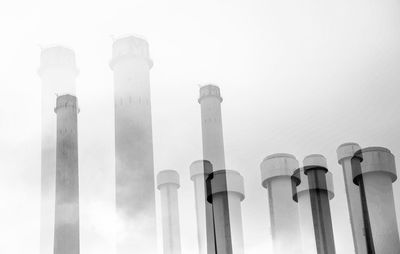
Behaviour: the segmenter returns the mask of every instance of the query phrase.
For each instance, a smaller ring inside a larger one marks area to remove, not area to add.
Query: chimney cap
[[[76,61],[75,52],[71,48],[59,45],[50,45],[52,46],[42,47],[40,55],[40,66],[38,70],[38,75],[42,76],[45,70],[51,68],[56,68],[68,70],[72,71],[73,75],[77,76],[80,73],[76,66]]]
[[[118,61],[129,59],[143,59],[150,69],[154,65],[150,57],[149,50],[149,46],[148,41],[140,37],[132,35],[127,35],[129,36],[124,36],[114,40],[112,46],[112,58],[109,64],[112,70]]]
[[[342,144],[338,147],[336,152],[337,152],[338,163],[340,164],[342,163],[344,159],[350,159],[354,156],[357,151],[361,149],[361,148],[359,145],[359,144],[352,142],[347,142],[349,143],[344,143]]]
[[[207,160],[197,160],[193,162],[192,162],[190,166],[190,177],[192,181],[196,175],[197,176],[202,175],[203,177],[209,175],[211,172],[212,174],[213,168],[211,162]]]
[[[159,189],[164,185],[171,185],[169,184],[176,185],[178,189],[180,187],[180,183],[178,171],[169,169],[168,170],[164,170],[160,171],[157,175],[157,188]]]
[[[360,168],[353,168],[353,182],[358,185],[361,175],[372,173],[372,172],[386,174],[390,176],[394,183],[397,179],[397,175],[394,156],[389,149],[382,147],[369,147],[358,150],[355,154],[355,156],[363,158],[361,163]]]
[[[209,98],[213,97],[218,99],[220,103],[223,101],[223,98],[221,97],[220,88],[217,86],[213,84],[206,84],[208,85],[201,86],[200,89],[200,95],[198,100],[199,104],[205,98]]]
[[[299,164],[295,156],[290,154],[284,153],[278,153],[267,156],[260,165],[262,182],[263,188],[267,188],[269,181],[277,177],[281,177],[283,176],[288,177],[292,177],[294,172],[299,166]]]

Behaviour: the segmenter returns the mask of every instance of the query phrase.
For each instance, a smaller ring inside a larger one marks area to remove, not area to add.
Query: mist
[[[73,1],[16,1],[0,3],[0,25],[2,41],[0,49],[0,117],[0,146],[2,167],[0,181],[0,253],[40,253],[41,155],[41,95],[42,83],[38,72],[41,50],[52,45],[64,45],[74,51],[79,74],[76,79],[76,93],[80,110],[78,115],[80,238],[80,253],[115,253],[116,231],[126,222],[115,214],[115,131],[113,71],[110,67],[113,42],[118,38],[137,33],[146,39],[154,66],[150,70],[152,133],[154,157],[154,175],[165,169],[174,169],[180,174],[180,186],[178,190],[182,253],[198,253],[194,191],[189,169],[192,162],[203,158],[199,86],[211,83],[219,86],[223,100],[221,104],[226,168],[236,170],[243,176],[245,197],[241,204],[245,253],[259,253],[273,250],[267,191],[261,184],[260,164],[266,156],[275,153],[291,153],[300,161],[309,154],[317,153],[326,156],[328,169],[333,175],[335,196],[330,202],[336,250],[337,254],[354,253],[342,168],[337,162],[336,148],[344,142],[357,142],[361,147],[382,146],[391,149],[399,166],[400,136],[398,131],[400,103],[397,97],[400,92],[400,6],[397,1],[357,0],[328,2],[306,1],[201,1]],[[158,253],[162,253],[162,236],[160,191],[155,189],[155,199]],[[394,196],[398,215],[400,191],[399,182],[393,182]],[[57,98],[55,94],[52,102],[54,107]]]

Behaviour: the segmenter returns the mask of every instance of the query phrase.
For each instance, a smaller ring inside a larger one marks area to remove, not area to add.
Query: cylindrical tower
[[[113,55],[110,65],[114,73],[115,126],[116,184],[116,200],[117,214],[119,223],[117,227],[117,254],[133,253],[132,251],[143,253],[156,253],[156,230],[154,176],[151,109],[150,90],[149,71],[152,66],[152,62],[149,57],[148,43],[144,40],[133,36],[129,36],[113,41]]]
[[[220,94],[220,88],[214,85],[205,85],[200,88],[200,96],[198,100],[201,106],[202,139],[203,149],[203,158],[211,162],[214,170],[218,170],[225,169],[225,157],[224,153],[223,130],[222,125],[221,106],[222,98]]]
[[[310,192],[311,188],[315,188],[315,186],[310,186],[308,182],[308,177],[304,173],[304,168],[300,168],[295,171],[293,177],[301,182],[297,186],[293,186],[293,200],[298,202],[299,216],[301,236],[303,249],[303,254],[317,254],[317,247],[314,229],[313,217],[311,207]],[[326,175],[327,186],[326,189],[327,190],[329,199],[333,199],[334,195],[333,182],[333,177],[331,172],[327,172]]]
[[[329,200],[329,194],[326,173],[328,172],[326,160],[324,156],[317,154],[306,156],[303,161],[304,173],[307,177],[309,186],[311,209],[313,221],[317,250],[317,254],[335,254],[335,248],[333,231]]]
[[[294,156],[289,154],[272,154],[274,155],[267,156],[260,165],[261,170],[262,186],[268,190],[268,197],[270,213],[271,231],[274,247],[275,254],[296,254],[301,253],[302,245],[299,225],[298,206],[293,200],[292,186],[297,184],[296,179],[292,177],[294,171],[299,167],[298,162]]]
[[[180,186],[178,173],[174,170],[165,170],[158,173],[157,178],[157,187],[160,191],[161,199],[162,220],[163,234],[163,244],[164,254],[180,254],[181,252],[180,226],[179,219],[178,196],[177,190]]]
[[[370,147],[356,151],[352,160],[353,180],[355,184],[359,186],[367,243],[369,253],[385,254],[394,253],[400,253],[400,245],[392,184],[397,178],[394,155],[388,149],[381,147]]]
[[[57,117],[57,137],[56,160],[56,189],[55,212],[54,239],[54,254],[79,254],[80,250],[79,239],[79,184],[78,161],[78,145],[77,122],[78,107],[76,97],[72,95],[63,95],[58,97],[55,110]]]
[[[74,52],[70,49],[60,46],[55,46],[42,49],[40,59],[40,66],[38,72],[42,82],[41,93],[41,207],[40,230],[40,254],[53,254],[54,222],[55,194],[56,150],[56,118],[54,114],[54,100],[57,94],[75,94],[76,80],[78,73],[76,65]]]
[[[348,208],[349,212],[353,238],[354,245],[356,254],[367,254],[367,248],[365,234],[364,223],[362,213],[362,208],[359,189],[353,182],[352,169],[351,160],[355,152],[361,149],[359,145],[355,143],[344,143],[338,147],[337,151],[338,163],[342,166],[347,199]]]
[[[244,198],[244,192],[243,177],[238,172],[231,170],[217,170],[210,174],[207,180],[207,199],[212,205],[214,221],[215,242],[216,248],[216,253],[232,254],[243,254],[244,251],[243,231],[241,209],[241,202]]]
[[[212,210],[212,206],[206,199],[206,180],[209,174],[213,172],[211,162],[204,160],[197,160],[190,165],[190,177],[194,184],[195,197],[195,201],[197,224],[199,252],[201,254],[211,254],[215,253],[214,232],[214,227]]]

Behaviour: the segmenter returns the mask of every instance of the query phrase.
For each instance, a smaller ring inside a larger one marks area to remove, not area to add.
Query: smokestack
[[[200,96],[198,100],[201,106],[202,139],[203,149],[203,158],[211,162],[214,170],[218,170],[225,169],[225,157],[224,153],[223,130],[222,125],[221,106],[222,98],[220,94],[220,88],[214,85],[206,85],[200,88]]]
[[[158,173],[157,178],[157,187],[160,191],[161,199],[163,236],[163,240],[164,254],[181,254],[180,226],[179,219],[178,194],[177,190],[180,186],[178,173],[174,170],[165,170]]]
[[[337,151],[338,163],[342,166],[343,170],[344,179],[348,206],[352,231],[354,245],[356,254],[368,254],[367,249],[364,224],[362,213],[362,208],[360,195],[359,188],[353,182],[351,159],[354,155],[355,152],[361,149],[359,145],[355,143],[344,143],[338,147]]]
[[[370,147],[356,151],[352,159],[353,179],[354,183],[359,186],[365,229],[367,243],[368,253],[386,254],[393,253],[400,253],[400,244],[394,200],[392,184],[397,178],[394,155],[388,149],[381,147]]]
[[[197,221],[198,240],[199,252],[201,254],[215,254],[214,231],[214,227],[212,210],[212,206],[206,199],[206,193],[207,189],[206,184],[206,180],[209,174],[213,172],[212,166],[210,162],[205,160],[200,160],[193,162],[190,166],[190,177],[194,184],[195,198],[195,202]]]
[[[53,254],[54,238],[55,191],[56,159],[56,118],[54,114],[54,99],[57,94],[75,94],[76,80],[78,73],[75,61],[75,55],[72,50],[61,46],[46,47],[41,51],[40,60],[40,66],[38,72],[42,82],[41,93],[41,201],[40,224],[40,254]]]
[[[299,167],[298,162],[293,155],[280,153],[267,156],[260,165],[262,180],[262,186],[268,190],[268,196],[270,212],[271,230],[275,254],[296,254],[301,253],[302,248],[299,224],[298,205],[293,200],[292,186],[298,183],[292,176],[295,169]]]
[[[216,248],[216,253],[232,254],[244,254],[243,232],[241,210],[241,202],[244,198],[244,192],[243,177],[238,172],[231,170],[217,170],[210,174],[207,180],[207,199],[212,205],[214,221],[215,242]]]
[[[79,185],[78,162],[78,147],[77,118],[78,110],[76,97],[72,95],[62,95],[57,98],[56,108],[54,110],[57,115],[57,137],[56,160],[56,190],[55,213],[54,240],[54,254],[79,254],[80,250],[79,243]]]
[[[153,152],[151,110],[149,70],[152,66],[152,62],[149,57],[148,43],[144,40],[133,36],[129,36],[113,41],[113,55],[110,65],[114,73],[115,126],[116,180],[116,205],[118,218],[121,222],[117,230],[117,254],[133,253],[132,251],[144,253],[156,253],[156,229]]]
[[[335,254],[335,250],[334,239],[331,216],[329,201],[329,191],[327,182],[326,173],[328,172],[326,160],[324,156],[317,154],[306,156],[303,161],[304,173],[307,177],[309,186],[311,209],[313,221],[317,250],[317,254]]]
[[[312,210],[311,209],[310,190],[315,187],[310,186],[308,182],[308,177],[304,173],[304,168],[300,168],[295,170],[293,178],[301,181],[297,186],[293,186],[293,200],[298,202],[300,227],[302,241],[303,251],[302,253],[307,254],[317,254],[317,248],[315,234],[314,230]],[[331,172],[327,172],[326,175],[327,186],[326,189],[330,200],[334,198],[333,179]]]

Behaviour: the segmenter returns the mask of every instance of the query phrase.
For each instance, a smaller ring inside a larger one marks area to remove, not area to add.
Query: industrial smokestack
[[[180,254],[181,252],[180,226],[179,219],[178,194],[177,190],[180,186],[179,177],[178,173],[174,170],[165,170],[158,173],[157,178],[157,187],[160,191],[161,199],[162,225],[163,229],[163,244],[164,254]]]
[[[220,94],[220,88],[214,85],[205,85],[200,88],[200,96],[198,100],[201,106],[202,139],[203,149],[203,158],[211,162],[214,170],[218,170],[225,169],[225,158],[224,151],[223,130],[222,125],[221,106],[222,98]]]
[[[394,155],[388,149],[381,147],[370,147],[356,151],[352,160],[353,180],[355,184],[359,186],[367,244],[368,253],[379,254],[400,253],[400,244],[394,200],[392,184],[397,178]]]
[[[361,149],[359,145],[355,143],[346,143],[339,146],[337,150],[338,163],[342,166],[343,170],[344,179],[347,199],[348,208],[350,217],[350,221],[352,229],[353,240],[356,254],[368,254],[367,249],[364,223],[362,213],[362,208],[360,195],[359,188],[353,182],[353,176],[352,169],[351,160],[355,152]]]
[[[55,203],[56,147],[56,118],[54,114],[54,99],[57,94],[75,94],[76,80],[78,73],[76,65],[74,52],[70,49],[60,46],[53,46],[42,49],[40,57],[40,66],[38,72],[42,82],[41,93],[41,201],[40,224],[40,254],[52,254],[54,246],[54,225]]]
[[[243,254],[244,251],[243,231],[241,209],[241,202],[244,198],[244,192],[243,177],[238,172],[231,170],[217,170],[210,174],[207,180],[207,200],[212,204],[214,223],[216,253],[232,254]]]
[[[54,238],[54,254],[79,254],[80,250],[79,241],[79,185],[78,162],[78,145],[77,122],[78,107],[76,97],[72,95],[63,95],[58,97],[55,110],[57,117],[57,134],[56,167],[56,188],[55,215]]]
[[[329,201],[329,192],[326,174],[328,172],[326,160],[324,156],[317,154],[306,156],[303,161],[304,173],[307,177],[309,186],[311,210],[312,214],[316,244],[318,254],[335,254],[335,250],[334,239],[331,215]]]
[[[300,228],[302,241],[303,251],[302,253],[307,254],[317,254],[317,247],[314,229],[313,217],[312,215],[310,195],[310,186],[308,182],[308,177],[304,173],[304,168],[300,168],[295,170],[293,178],[301,181],[297,186],[293,186],[293,200],[298,202],[299,214]],[[327,172],[326,175],[327,186],[326,189],[330,200],[334,198],[333,179],[331,172]],[[312,189],[316,187],[311,186]]]
[[[271,231],[273,240],[275,254],[296,254],[301,253],[302,246],[300,232],[299,224],[298,205],[293,200],[292,186],[296,184],[297,181],[292,176],[295,170],[299,167],[298,162],[294,156],[289,154],[272,154],[274,155],[267,156],[260,165],[261,169],[262,185],[264,188],[268,189],[268,196],[270,212]]]
[[[152,66],[152,62],[149,57],[148,43],[144,40],[133,36],[129,36],[113,41],[113,55],[110,65],[114,73],[115,126],[116,179],[116,204],[118,218],[121,222],[117,229],[117,254],[125,254],[134,251],[144,253],[156,253],[156,229],[154,177],[153,149],[149,71]]]
[[[190,166],[190,177],[194,184],[195,198],[195,202],[197,223],[199,254],[215,254],[214,229],[214,225],[213,218],[212,207],[211,203],[207,202],[206,197],[207,188],[206,185],[206,180],[209,174],[213,172],[212,166],[210,162],[205,160],[200,160],[193,162]]]

